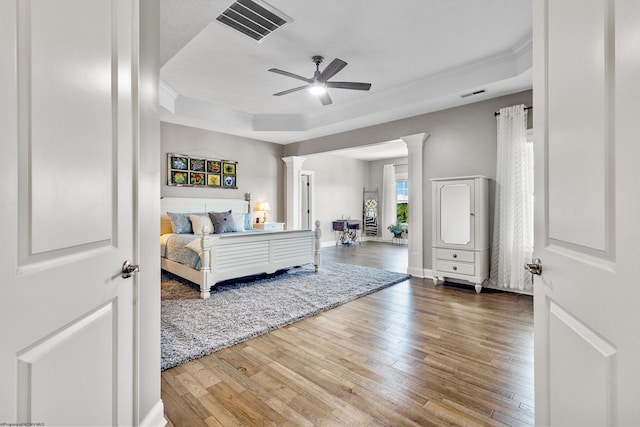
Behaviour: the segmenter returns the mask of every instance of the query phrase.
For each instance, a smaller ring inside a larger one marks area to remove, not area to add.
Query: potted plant
[[[387,227],[388,230],[397,238],[401,237],[402,234],[404,230],[404,226],[400,223],[397,222]]]

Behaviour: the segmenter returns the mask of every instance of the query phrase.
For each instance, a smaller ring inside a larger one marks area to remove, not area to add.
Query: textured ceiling
[[[281,143],[294,142],[520,91],[531,87],[531,0],[325,0],[321,1],[269,0],[268,4],[292,18],[293,22],[260,43],[227,28],[214,19],[232,0],[161,0],[161,67],[163,120]],[[336,56],[349,64],[331,80],[369,82],[373,85],[369,92],[334,89],[329,91],[334,103],[323,107],[317,98],[304,90],[276,98],[273,93],[299,86],[304,82],[266,71],[273,67],[311,78],[315,67],[310,57],[318,54],[325,57],[324,67]],[[485,88],[486,94],[465,98],[459,95]]]

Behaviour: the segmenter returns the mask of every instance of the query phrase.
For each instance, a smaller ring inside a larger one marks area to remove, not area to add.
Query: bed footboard
[[[282,269],[313,263],[317,273],[320,263],[320,222],[316,221],[315,230],[292,230],[242,234],[238,235],[227,234],[213,235],[203,235],[201,239],[202,261],[201,269],[202,279],[200,283],[200,297],[205,299],[210,297],[210,288],[220,281],[252,275],[264,273],[270,274]]]

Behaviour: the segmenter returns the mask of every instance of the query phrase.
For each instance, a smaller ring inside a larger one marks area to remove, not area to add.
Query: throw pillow
[[[250,218],[250,214],[240,213],[233,213],[233,211],[231,215],[232,215],[234,222],[235,226],[235,230],[233,231],[238,231],[238,232],[247,230],[252,228],[251,227]],[[247,218],[249,222],[249,228],[247,228]]]
[[[214,232],[214,228],[211,220],[208,215],[188,215],[192,225],[193,232],[198,235],[202,234],[204,228],[204,234],[210,234]]]
[[[207,215],[204,213],[177,213],[167,212],[167,215],[170,217],[173,233],[180,234],[188,234],[193,233],[191,222],[188,215]]]
[[[233,218],[231,214],[231,210],[225,212],[209,212],[208,214],[212,222],[215,234],[219,234],[223,233],[236,231],[236,227]]]

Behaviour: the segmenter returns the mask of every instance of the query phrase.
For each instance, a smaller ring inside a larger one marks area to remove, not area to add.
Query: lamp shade
[[[255,209],[257,211],[270,211],[270,207],[268,202],[258,202],[257,204],[256,202]]]

